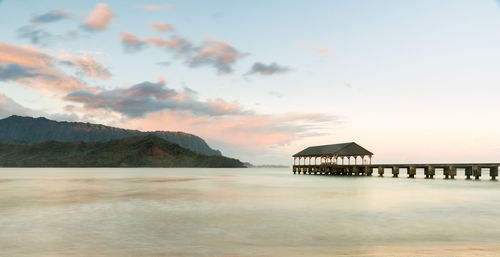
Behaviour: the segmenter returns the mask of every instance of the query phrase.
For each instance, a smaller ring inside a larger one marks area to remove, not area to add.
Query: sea
[[[290,168],[206,169],[188,168],[1,168],[0,173],[0,256],[225,256],[495,256],[500,256],[500,181],[490,181],[486,172],[479,181],[467,180],[461,173],[455,180],[444,180],[441,175],[429,180],[420,172],[415,179],[390,177],[294,175]]]

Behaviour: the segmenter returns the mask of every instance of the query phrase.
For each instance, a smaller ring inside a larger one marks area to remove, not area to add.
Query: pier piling
[[[498,166],[495,166],[490,168],[490,172],[491,180],[496,180],[496,178],[498,175]]]
[[[481,166],[473,166],[472,171],[473,169],[473,174],[475,178],[475,180],[479,180],[479,179],[481,175]]]
[[[449,172],[449,174],[451,178],[451,179],[455,179],[454,178],[457,174],[457,167],[455,166],[450,166],[449,169],[450,174]]]
[[[399,167],[397,166],[393,166],[392,169],[392,173],[394,178],[397,178],[399,174]]]
[[[407,168],[407,171],[409,178],[415,178],[416,172],[416,166],[409,166],[411,167]]]
[[[472,175],[472,167],[468,166],[470,167],[466,167],[465,170],[465,175],[467,180],[468,180],[472,179],[470,178]]]
[[[433,179],[435,174],[435,169],[437,169],[433,166],[429,166],[427,169],[428,173],[430,179]]]
[[[450,173],[450,167],[448,166],[444,167],[442,167],[443,171],[443,175],[446,177],[443,179],[449,179]]]

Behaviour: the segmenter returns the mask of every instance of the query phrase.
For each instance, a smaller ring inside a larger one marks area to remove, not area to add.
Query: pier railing
[[[343,175],[372,176],[373,172],[377,172],[379,176],[384,176],[385,170],[390,169],[393,177],[398,177],[401,171],[405,170],[409,178],[414,178],[416,174],[417,169],[423,169],[425,177],[432,179],[436,174],[436,170],[442,170],[445,179],[454,179],[457,174],[457,169],[464,169],[465,173],[466,179],[471,179],[473,176],[477,181],[482,176],[482,169],[488,169],[491,180],[496,180],[500,163],[475,163],[453,164],[371,164],[349,165],[342,165],[326,163],[315,165],[293,165],[293,173],[296,174],[332,175]]]

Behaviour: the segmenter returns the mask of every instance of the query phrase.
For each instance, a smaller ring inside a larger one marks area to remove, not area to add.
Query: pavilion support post
[[[378,173],[380,177],[383,177],[384,173],[384,167],[380,166],[378,168]]]
[[[374,169],[370,166],[366,166],[366,171],[365,171],[367,176],[372,176],[373,170]]]
[[[359,172],[359,168],[356,166],[355,166],[352,168],[353,170],[354,175],[359,176],[360,175]]]

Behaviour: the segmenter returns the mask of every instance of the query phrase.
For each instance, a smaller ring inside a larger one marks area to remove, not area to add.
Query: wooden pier
[[[410,178],[414,178],[416,174],[417,169],[423,169],[426,178],[433,179],[436,174],[436,170],[440,170],[442,173],[445,179],[454,179],[457,174],[457,169],[464,169],[465,173],[466,179],[471,179],[473,176],[477,181],[482,175],[482,169],[488,169],[491,180],[496,180],[500,163],[472,163],[468,164],[394,164],[344,165],[331,164],[309,165],[293,165],[293,174],[326,175],[362,176],[372,176],[374,172],[379,176],[384,176],[386,173],[386,169],[389,169],[388,173],[394,177],[397,177],[401,174],[405,174]]]
[[[418,169],[423,170],[426,179],[433,179],[437,171],[441,172],[445,179],[454,179],[457,175],[457,170],[462,169],[467,180],[473,177],[478,181],[481,177],[483,169],[487,169],[492,180],[496,180],[500,163],[454,163],[432,164],[372,164],[371,162],[373,153],[365,149],[353,142],[349,143],[308,147],[294,156],[293,174],[299,174],[361,176],[372,176],[374,172],[380,176],[384,176],[386,169],[389,170],[389,174],[395,177],[406,173],[409,178],[415,178]],[[358,164],[358,158],[361,160]]]

